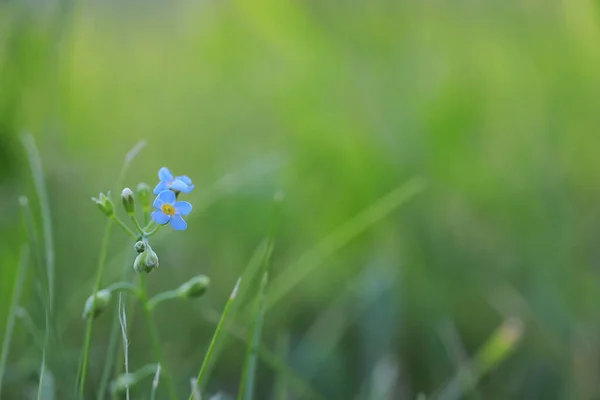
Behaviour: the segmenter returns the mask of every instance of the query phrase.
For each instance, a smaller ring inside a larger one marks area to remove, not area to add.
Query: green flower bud
[[[140,204],[141,204],[142,209],[146,211],[150,209],[151,203],[151,199],[152,191],[150,187],[145,183],[139,183],[137,186],[136,190],[138,199]]]
[[[143,253],[146,249],[146,244],[142,241],[138,241],[134,246],[134,250],[138,253]]]
[[[202,275],[199,275],[192,278],[183,284],[177,289],[180,298],[193,298],[202,296],[206,291],[210,283],[210,279],[206,276]]]
[[[146,250],[137,256],[134,262],[134,270],[139,273],[143,272],[150,273],[155,268],[159,267],[159,262],[158,258],[156,254],[148,244]]]
[[[97,204],[99,208],[106,216],[111,217],[114,215],[114,209],[113,204],[109,197],[103,193],[100,193],[98,197],[99,198],[92,198],[92,202],[93,201]],[[110,196],[110,191],[109,194]]]
[[[135,201],[133,193],[130,188],[124,188],[121,194],[121,198],[123,205],[125,209],[128,214],[133,215],[135,210]]]
[[[96,292],[96,296],[92,295],[87,299],[84,307],[83,318],[95,317],[105,310],[110,302],[111,298],[111,291],[104,289]]]

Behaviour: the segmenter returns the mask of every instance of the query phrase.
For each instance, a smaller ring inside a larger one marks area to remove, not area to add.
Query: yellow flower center
[[[166,214],[167,215],[171,216],[175,214],[175,210],[173,206],[169,204],[163,204],[161,207],[162,212]]]

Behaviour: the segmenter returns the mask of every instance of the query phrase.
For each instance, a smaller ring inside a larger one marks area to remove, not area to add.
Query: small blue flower
[[[188,215],[192,210],[192,205],[188,202],[183,201],[177,202],[175,193],[170,190],[165,190],[159,193],[153,204],[157,211],[152,212],[152,217],[155,222],[159,224],[164,225],[170,222],[172,227],[177,230],[185,230],[187,226],[186,222],[183,220],[182,215]]]
[[[168,190],[172,190],[176,192],[190,193],[194,188],[191,179],[187,176],[179,176],[175,177],[167,167],[161,167],[158,173],[158,176],[160,181],[154,189],[154,194],[157,195],[163,191]]]

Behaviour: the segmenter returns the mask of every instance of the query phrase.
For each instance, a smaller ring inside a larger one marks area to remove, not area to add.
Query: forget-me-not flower
[[[176,192],[190,193],[194,189],[194,185],[189,177],[184,175],[175,177],[167,167],[161,167],[158,173],[158,176],[160,181],[154,189],[154,194],[157,195],[166,190],[172,190]]]
[[[170,190],[165,190],[159,193],[153,204],[156,209],[152,214],[152,217],[155,222],[162,225],[170,223],[173,228],[177,230],[185,230],[187,226],[186,222],[183,220],[182,215],[188,215],[192,210],[192,206],[189,202],[181,201],[177,202],[175,193]]]

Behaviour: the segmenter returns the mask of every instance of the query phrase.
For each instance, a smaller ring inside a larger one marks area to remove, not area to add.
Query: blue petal
[[[160,210],[162,206],[165,202],[159,197],[157,196],[154,201],[153,204],[154,208]]]
[[[168,189],[168,187],[166,183],[164,182],[159,182],[152,192],[156,195],[157,195],[161,192]]]
[[[183,182],[184,181],[179,180],[176,180],[171,183],[170,188],[171,190],[180,191],[187,193],[186,190],[188,189],[188,185]]]
[[[176,201],[176,197],[175,193],[170,190],[165,190],[161,192],[158,195],[157,199],[159,199],[164,203],[172,204]]]
[[[171,219],[170,223],[172,227],[176,230],[184,230],[187,228],[187,224],[179,214],[175,214]]]
[[[189,202],[181,201],[180,202],[176,202],[174,205],[175,211],[176,214],[187,215],[192,211],[192,206]]]
[[[161,182],[171,182],[173,179],[173,175],[168,168],[164,167],[163,167],[159,169],[158,176]]]
[[[190,185],[185,188],[186,189],[181,190],[182,192],[188,194],[186,193],[190,193],[194,188],[194,185]]]
[[[185,176],[178,176],[174,179],[176,180],[180,180],[184,182],[185,184],[189,186],[192,185],[192,181],[189,177],[184,175]]]
[[[170,218],[170,217],[161,211],[155,211],[152,213],[152,217],[155,222],[161,225],[163,225],[169,222]]]

